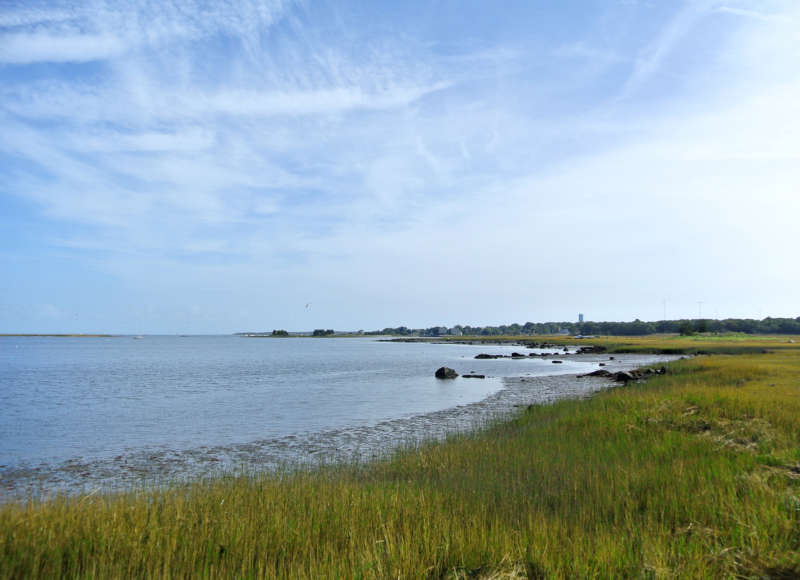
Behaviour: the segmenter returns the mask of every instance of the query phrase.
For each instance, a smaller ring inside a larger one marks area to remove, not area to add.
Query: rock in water
[[[468,378],[485,379],[485,375],[481,374],[466,374],[461,377],[466,378]]]
[[[441,367],[436,370],[435,374],[436,378],[443,379],[453,379],[459,376],[457,372],[454,369],[446,367]]]

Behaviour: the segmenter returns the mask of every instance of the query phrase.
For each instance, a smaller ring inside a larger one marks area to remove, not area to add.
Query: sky
[[[578,320],[642,320],[800,315],[800,3],[795,0],[601,0],[484,2],[433,0],[400,2],[298,1],[126,1],[48,2],[0,0],[0,332],[216,333],[327,328],[346,330]]]

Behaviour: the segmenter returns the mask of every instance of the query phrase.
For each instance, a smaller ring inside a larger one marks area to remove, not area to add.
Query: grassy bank
[[[763,352],[799,348],[800,336],[794,335],[757,335],[730,333],[721,335],[705,334],[684,336],[676,335],[651,335],[639,337],[602,337],[578,340],[562,336],[550,336],[543,339],[550,343],[562,345],[572,345],[585,343],[602,345],[611,353],[645,353],[668,354],[766,354]]]
[[[532,407],[513,420],[472,435],[461,436],[364,467],[341,466],[282,476],[231,477],[155,491],[117,495],[98,495],[0,507],[0,577],[93,577],[164,576],[329,578],[518,577],[767,577],[800,573],[800,349],[782,338],[757,341],[758,353],[706,356],[671,363],[668,374],[601,393],[589,399]],[[675,338],[648,339],[604,339],[608,348],[673,349]],[[734,347],[711,340],[703,341],[704,350]]]

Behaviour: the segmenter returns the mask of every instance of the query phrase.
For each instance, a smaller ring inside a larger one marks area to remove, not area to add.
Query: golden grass
[[[483,431],[397,453],[385,460],[364,466],[336,466],[305,472],[230,477],[120,495],[93,495],[0,507],[0,577],[192,577],[293,578],[760,577],[800,575],[800,349],[781,338],[752,340],[770,353],[701,357],[671,363],[668,375],[606,391],[589,399],[538,406]],[[614,348],[673,348],[685,338],[600,339]],[[727,342],[710,340],[699,344],[730,348]]]

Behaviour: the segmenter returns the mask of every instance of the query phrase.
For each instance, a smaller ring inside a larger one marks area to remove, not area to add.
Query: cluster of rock
[[[605,352],[607,349],[603,346],[582,346],[572,353],[570,353],[567,346],[562,347],[547,343],[537,343],[533,342],[524,344],[527,348],[534,348],[541,349],[548,348],[561,349],[560,351],[536,353],[530,353],[526,354],[517,352],[513,352],[509,355],[503,354],[496,354],[480,353],[473,358],[477,359],[495,359],[506,358],[519,359],[533,357],[561,356],[570,354],[597,354]]]
[[[441,367],[435,371],[436,378],[443,379],[454,379],[460,375],[453,369],[448,367]],[[476,374],[472,373],[462,375],[462,378],[468,378],[485,379],[485,375],[481,374]]]
[[[524,345],[525,347],[530,348],[548,349],[553,348],[560,348],[559,345],[543,342],[525,342]]]
[[[477,359],[499,359],[503,358],[520,359],[539,356],[541,357],[562,355],[567,354],[567,347],[564,347],[564,352],[529,353],[528,355],[521,353],[513,352],[509,355],[480,353],[473,358]]]
[[[542,342],[524,342],[524,347],[532,349],[561,349],[564,351],[568,351],[567,347],[550,343]],[[575,352],[575,354],[594,354],[606,352],[607,350],[606,346],[594,345],[589,345],[578,348]]]
[[[607,348],[603,346],[595,345],[591,345],[589,346],[583,346],[578,349],[575,354],[596,354],[606,352]]]
[[[590,376],[611,378],[613,381],[626,383],[630,381],[645,379],[653,375],[666,374],[666,367],[662,366],[657,369],[650,368],[642,369],[636,369],[629,371],[623,371],[611,372],[605,369],[601,369],[579,376],[582,377]]]

